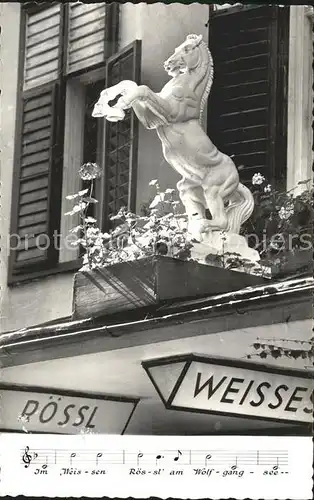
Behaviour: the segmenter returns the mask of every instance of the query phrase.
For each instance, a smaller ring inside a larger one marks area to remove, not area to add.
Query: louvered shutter
[[[105,122],[105,155],[104,198],[104,228],[108,222],[108,215],[115,214],[123,205],[133,212],[135,209],[136,187],[137,154],[138,132],[138,122],[132,110],[127,110],[125,118],[117,122]],[[139,84],[140,82],[140,72],[141,46],[140,41],[136,41],[119,53],[108,60],[106,82],[106,86],[109,87],[118,83],[123,80],[132,80]]]
[[[220,150],[233,157],[237,166],[243,166],[240,171],[241,182],[250,183],[253,173],[260,172],[272,183],[285,178],[286,160],[286,118],[288,25],[289,27],[288,9],[270,6],[248,7],[241,9],[233,8],[213,13],[210,20],[210,47],[214,62],[214,81],[209,99],[208,116],[208,134]]]
[[[88,4],[78,2],[69,4],[68,41],[67,74],[87,68],[96,64],[104,62],[108,54],[108,34],[106,33],[107,19],[106,19],[108,10],[105,2]]]
[[[19,275],[32,270],[32,266],[36,266],[36,270],[52,265],[57,254],[54,249],[52,235],[55,228],[51,215],[54,204],[58,203],[58,199],[54,197],[53,189],[57,186],[54,183],[57,168],[56,159],[56,105],[58,88],[57,84],[48,85],[22,99],[22,114],[15,160],[19,166],[14,183],[12,212],[11,239],[15,249],[11,254],[11,270],[13,275]],[[17,238],[12,237],[17,234]]]
[[[25,22],[25,44],[24,75],[24,84],[23,89],[26,90],[57,79],[59,75],[60,65],[60,54],[61,46],[60,42],[61,30],[61,4],[52,3],[52,5],[43,9],[27,12]]]

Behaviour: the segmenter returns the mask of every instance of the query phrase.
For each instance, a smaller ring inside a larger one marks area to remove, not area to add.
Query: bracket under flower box
[[[202,297],[232,292],[249,286],[260,285],[268,281],[263,277],[213,266],[209,266],[192,261],[185,261],[163,256],[154,256],[128,262],[124,262],[88,271],[81,271],[76,274],[74,280],[73,319],[79,319],[100,316],[158,304],[168,300]]]

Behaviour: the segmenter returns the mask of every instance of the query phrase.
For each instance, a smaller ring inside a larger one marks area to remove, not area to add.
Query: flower
[[[262,174],[258,173],[257,173],[253,175],[252,180],[252,184],[254,185],[258,185],[262,184],[265,180],[265,178]]]
[[[152,202],[149,207],[150,209],[154,208],[160,203],[163,201],[164,201],[165,195],[164,193],[159,193],[161,194],[157,194]]]
[[[290,204],[283,207],[281,207],[278,214],[281,220],[287,220],[291,216],[294,214],[294,208],[292,204]]]
[[[84,164],[80,168],[79,172],[79,176],[80,176],[82,180],[90,180],[95,179],[100,177],[102,172],[100,167],[95,163],[88,162]]]
[[[271,184],[268,184],[268,185],[264,187],[264,192],[266,193],[270,193],[272,188],[271,189]]]

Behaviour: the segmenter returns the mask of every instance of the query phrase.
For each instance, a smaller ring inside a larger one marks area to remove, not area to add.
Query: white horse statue
[[[237,169],[231,158],[217,149],[202,128],[202,117],[213,80],[213,62],[211,54],[201,35],[188,35],[186,39],[164,63],[165,70],[172,77],[159,93],[155,93],[145,85],[138,86],[135,82],[125,80],[102,92],[93,112],[93,117],[104,117],[111,122],[123,119],[125,109],[132,107],[139,120],[147,129],[155,129],[162,143],[163,154],[166,160],[182,177],[177,186],[180,197],[185,207],[189,222],[189,232],[195,232],[195,225],[200,233],[223,231],[239,234],[241,224],[247,220],[253,211],[254,203],[250,190],[240,183]],[[109,107],[108,102],[121,94],[115,106]],[[211,213],[211,220],[207,219],[205,213],[206,208]]]

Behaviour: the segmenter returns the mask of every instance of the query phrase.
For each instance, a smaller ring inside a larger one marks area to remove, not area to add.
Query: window
[[[216,10],[212,11],[209,23],[210,31],[210,47],[214,62],[214,80],[209,99],[208,116],[208,134],[220,150],[231,156],[240,170],[241,181],[249,183],[254,173],[261,172],[271,183],[284,188],[286,180],[287,120],[288,62],[289,30],[289,7],[283,7],[267,5],[259,6],[245,5]]]
[[[100,201],[96,215],[105,229],[109,213],[126,204],[133,210],[135,206],[137,131],[133,113],[129,111],[125,121],[115,124],[91,118],[91,112],[101,90],[124,78],[139,82],[140,72],[140,41],[135,42],[120,52],[116,53],[118,5],[103,3],[86,4],[79,2],[67,4],[52,2],[42,4],[26,3],[22,8],[19,72],[20,84],[17,109],[17,122],[12,203],[11,236],[16,235],[17,244],[10,254],[9,283],[77,265],[77,248],[62,247],[62,239],[76,222],[62,215],[71,207],[66,205],[65,196],[78,190],[81,186],[77,173],[81,163],[88,161],[96,161],[102,166],[105,174],[96,187],[97,195]]]

